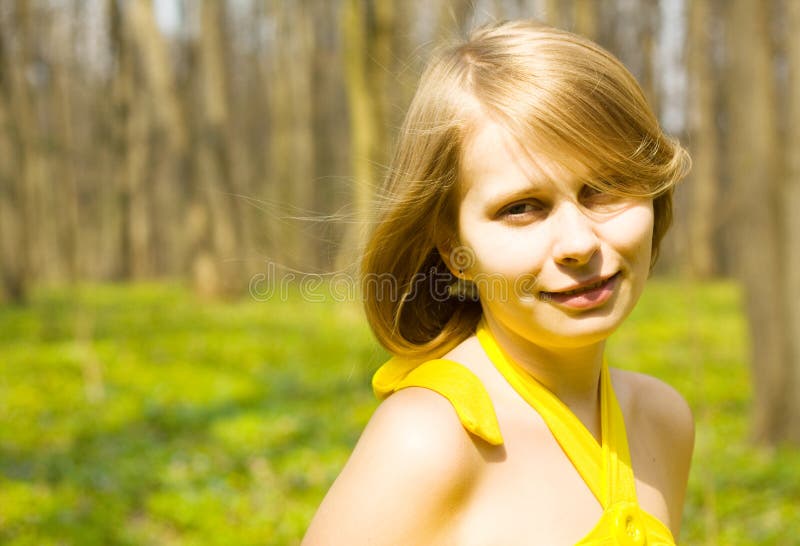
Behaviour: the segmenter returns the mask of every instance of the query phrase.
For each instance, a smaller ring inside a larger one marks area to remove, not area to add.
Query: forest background
[[[682,539],[692,544],[790,544],[799,531],[791,510],[800,500],[797,445],[800,437],[800,3],[792,0],[64,0],[1,0],[0,22],[0,542],[12,544],[295,544],[374,406],[368,391],[369,376],[384,356],[371,340],[354,295],[335,283],[354,276],[357,245],[368,225],[369,204],[386,170],[396,132],[426,58],[437,43],[461,37],[481,22],[529,16],[591,37],[619,57],[639,80],[666,130],[681,139],[692,153],[694,169],[676,193],[676,217],[649,290],[628,329],[615,336],[611,351],[620,365],[657,373],[685,392],[698,418],[698,443]]]

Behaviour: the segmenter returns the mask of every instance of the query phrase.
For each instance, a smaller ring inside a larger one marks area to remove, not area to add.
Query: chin
[[[592,329],[584,331],[577,331],[570,333],[554,334],[546,338],[548,346],[567,348],[575,348],[588,346],[603,342],[610,337],[617,328],[616,324],[614,327],[603,329]]]
[[[551,345],[565,347],[579,347],[598,343],[603,341],[609,337],[620,327],[628,313],[616,307],[606,314],[593,314],[585,313],[580,316],[566,318],[562,321],[554,321],[550,323],[556,327],[550,329],[542,339]]]

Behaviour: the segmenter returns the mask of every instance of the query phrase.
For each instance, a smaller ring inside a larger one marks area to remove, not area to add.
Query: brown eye
[[[511,217],[519,217],[528,214],[540,211],[542,208],[541,204],[537,202],[522,202],[520,203],[516,203],[504,209],[503,215]]]
[[[585,185],[581,190],[580,197],[581,201],[599,204],[608,204],[613,203],[619,200],[618,196],[612,194],[587,185]]]
[[[523,204],[517,204],[510,207],[505,212],[510,215],[518,215],[526,213],[524,212],[529,212],[531,208],[529,204]]]

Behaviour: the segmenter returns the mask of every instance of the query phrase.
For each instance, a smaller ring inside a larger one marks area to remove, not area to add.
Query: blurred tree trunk
[[[115,70],[110,79],[110,93],[112,105],[112,120],[109,125],[110,149],[112,162],[122,167],[113,171],[113,184],[117,191],[117,198],[119,206],[120,251],[115,276],[123,278],[130,277],[132,269],[132,243],[130,234],[131,216],[131,190],[129,183],[131,167],[130,166],[128,130],[134,92],[133,69],[129,34],[117,1],[107,0],[107,7],[109,18],[109,41]]]
[[[638,47],[642,53],[642,61],[643,65],[640,80],[649,103],[654,112],[659,112],[661,107],[661,98],[657,79],[655,55],[657,30],[660,23],[659,0],[644,0],[639,8],[641,12],[642,24],[639,35],[639,43]]]
[[[733,192],[738,198],[734,226],[738,255],[738,273],[744,286],[751,341],[751,361],[754,390],[753,423],[753,438],[758,442],[773,444],[786,437],[791,396],[798,394],[789,392],[791,371],[788,350],[787,306],[785,287],[783,242],[786,237],[780,207],[780,180],[774,81],[770,32],[768,22],[769,12],[758,0],[735,0],[729,4],[727,38],[730,55],[730,78],[727,85],[730,122],[728,134]]]
[[[344,179],[349,172],[348,153],[349,143],[347,105],[347,100],[344,89],[341,37],[336,26],[329,23],[337,20],[338,6],[334,3],[323,0],[318,2],[312,16],[315,36],[311,58],[312,66],[312,134],[315,163],[313,174],[315,185],[312,198],[314,210],[329,214],[334,213],[345,205],[342,193],[338,186],[338,181]],[[315,231],[315,242],[313,252],[318,266],[325,272],[335,267],[335,250],[343,235],[344,222],[320,222]]]
[[[155,21],[151,3],[146,0],[134,0],[127,5],[128,11],[125,15],[130,26],[130,41],[136,49],[139,71],[144,73],[146,89],[137,89],[140,81],[131,67],[131,79],[125,83],[129,84],[127,103],[128,109],[124,127],[125,153],[125,166],[121,189],[124,195],[122,202],[125,209],[122,213],[123,247],[125,253],[122,259],[122,277],[127,278],[143,278],[151,274],[152,262],[151,230],[152,222],[152,210],[149,205],[151,201],[152,181],[147,176],[147,167],[152,160],[149,145],[150,114],[149,93],[153,94],[152,105],[158,105],[165,98],[167,62],[165,49]]]
[[[273,122],[270,107],[270,98],[273,91],[268,72],[269,66],[265,59],[275,38],[264,37],[261,31],[269,17],[266,1],[250,2],[245,25],[247,34],[253,37],[253,47],[246,55],[243,61],[243,70],[249,77],[248,86],[242,91],[245,95],[240,114],[240,120],[248,162],[249,172],[245,176],[242,190],[251,201],[242,208],[248,248],[257,248],[260,255],[270,254],[269,245],[275,228],[272,220],[275,216],[273,207],[270,202],[269,171],[271,163],[271,135]],[[260,263],[254,267],[261,267]]]
[[[122,189],[123,247],[125,251],[122,272],[125,277],[141,278],[152,275],[154,271],[154,234],[152,228],[154,224],[153,195],[155,182],[151,175],[155,158],[150,146],[152,128],[154,124],[168,135],[167,143],[171,150],[178,151],[185,147],[185,135],[178,100],[175,94],[171,66],[164,38],[157,26],[152,4],[149,0],[134,0],[125,5],[128,11],[122,15],[127,19],[130,42],[135,48],[135,57],[120,59],[130,63],[135,58],[138,62],[135,66],[138,71],[125,67],[133,72],[130,78],[120,72],[119,77],[128,78],[120,82],[120,109],[126,107],[124,149],[126,170]],[[137,72],[143,76],[146,92],[137,91]],[[128,46],[123,44],[123,55],[128,55],[124,48]]]
[[[710,28],[711,16],[709,0],[693,0],[690,5],[689,20],[688,70],[689,76],[689,105],[690,145],[693,161],[690,189],[691,193],[688,222],[687,267],[691,275],[698,278],[709,278],[715,273],[714,240],[715,211],[718,194],[717,141],[715,118],[714,82],[712,77]]]
[[[76,3],[72,5],[72,19],[71,32],[58,33],[54,38],[56,51],[51,65],[52,81],[50,101],[54,111],[54,133],[56,145],[51,147],[59,152],[54,159],[63,196],[54,210],[58,223],[56,234],[57,248],[60,252],[66,271],[66,276],[69,282],[74,283],[81,277],[80,267],[81,261],[79,242],[79,208],[77,175],[75,165],[78,148],[77,138],[74,128],[76,121],[73,114],[74,101],[70,94],[69,77],[69,70],[73,63],[73,58],[78,30],[85,19],[84,4]],[[58,196],[59,191],[53,191],[54,196]],[[62,30],[63,25],[56,30]]]
[[[128,10],[122,14],[125,19],[121,62],[119,76],[120,97],[117,109],[125,123],[121,149],[124,153],[126,169],[123,197],[123,241],[127,249],[127,270],[133,277],[150,276],[161,270],[169,260],[173,263],[180,261],[164,256],[176,252],[175,246],[188,247],[177,229],[167,229],[174,217],[183,215],[184,208],[179,200],[180,194],[176,178],[188,161],[189,149],[189,131],[182,101],[177,86],[174,64],[170,55],[166,38],[158,28],[152,4],[149,0],[134,0],[121,5]]]
[[[8,21],[0,18],[0,275],[2,282],[0,297],[16,303],[24,302],[27,296],[29,268],[27,217],[27,198],[24,177],[18,175],[20,167],[18,151],[21,145],[15,117],[12,112],[14,88],[17,84],[12,80],[14,76],[12,72],[14,62],[7,43],[8,35],[6,31],[9,25]]]
[[[368,9],[368,48],[362,52],[367,70],[367,79],[373,99],[373,115],[377,125],[376,137],[371,141],[370,155],[375,160],[376,180],[382,179],[390,155],[388,145],[389,123],[391,106],[395,97],[393,69],[395,65],[393,53],[394,38],[396,30],[396,7],[393,2],[378,1],[366,4],[373,9]]]
[[[449,0],[441,3],[439,8],[435,39],[447,38],[448,37],[465,35],[470,28],[474,13],[474,3],[470,0]],[[413,10],[413,5],[406,4],[399,10]]]
[[[23,39],[31,41],[23,48],[28,61],[22,68],[30,100],[32,119],[31,135],[33,136],[31,154],[34,159],[34,174],[35,186],[31,187],[35,225],[31,227],[35,252],[35,265],[33,271],[37,279],[46,282],[54,282],[64,278],[65,273],[62,238],[63,232],[59,225],[67,205],[62,194],[68,184],[66,174],[55,168],[58,161],[57,152],[59,145],[57,127],[57,108],[52,99],[54,88],[55,65],[59,63],[55,50],[69,50],[69,43],[54,44],[53,12],[36,2],[27,1],[19,3],[20,16],[24,6],[25,13],[21,28],[27,25]]]
[[[316,269],[319,261],[312,251],[314,247],[313,230],[308,228],[309,210],[313,206],[315,149],[313,133],[312,86],[314,39],[314,30],[308,8],[300,3],[287,3],[273,0],[271,4],[272,12],[277,22],[277,45],[271,59],[270,96],[271,101],[270,110],[273,123],[271,138],[271,186],[272,198],[278,205],[277,222],[273,235],[273,251],[283,263],[305,271]]]
[[[356,220],[346,235],[340,257],[340,269],[349,265],[356,254],[355,250],[358,244],[359,227],[368,221],[373,188],[377,179],[373,169],[372,143],[378,138],[379,129],[378,121],[373,115],[375,108],[368,82],[367,55],[369,49],[365,8],[363,0],[345,0],[343,8],[342,29],[344,45],[345,74],[350,120],[350,157],[354,179],[353,190],[354,215]]]
[[[353,199],[356,219],[345,238],[340,258],[340,267],[345,267],[352,264],[360,243],[359,239],[362,229],[370,219],[370,210],[374,189],[383,173],[379,168],[388,162],[387,138],[388,82],[387,78],[393,64],[389,45],[392,41],[394,17],[394,5],[389,2],[366,2],[362,0],[345,0],[342,16],[342,31],[344,43],[344,52],[351,134],[351,160],[354,183]]]
[[[153,97],[152,107],[157,124],[166,132],[168,143],[173,150],[183,151],[187,145],[187,130],[179,96],[176,91],[173,71],[166,40],[157,26],[151,0],[132,0],[128,7],[130,11],[127,15],[131,30],[131,38],[135,44],[141,70],[145,79],[147,90]]]
[[[398,69],[393,71],[392,78],[392,94],[390,107],[387,113],[387,124],[390,128],[387,143],[389,155],[394,151],[394,140],[397,136],[395,129],[401,126],[406,113],[418,85],[419,75],[424,67],[424,61],[419,54],[418,47],[413,37],[413,32],[416,20],[420,17],[416,4],[409,2],[396,3],[395,9],[393,39],[393,56]],[[455,22],[455,28],[462,29],[465,25],[465,21],[469,19],[471,7],[466,1],[447,2],[447,6],[454,11]],[[437,26],[443,26],[444,10],[440,5]],[[452,30],[448,31],[453,34]]]
[[[785,144],[787,164],[787,181],[782,201],[785,239],[784,252],[785,268],[784,299],[787,310],[787,332],[786,337],[789,345],[787,358],[786,373],[788,377],[790,406],[786,419],[786,429],[785,438],[795,444],[800,444],[800,213],[800,132],[800,2],[789,0],[786,4],[789,33],[787,37],[789,74],[788,92],[788,132]]]
[[[563,0],[545,0],[544,9],[544,14],[546,23],[554,27],[563,28],[567,26],[562,8],[564,3]]]
[[[284,189],[292,183],[291,145],[288,136],[294,127],[291,112],[291,92],[287,76],[291,68],[291,59],[286,59],[290,54],[286,51],[284,40],[291,40],[291,34],[284,5],[276,0],[266,0],[268,4],[267,13],[272,20],[275,27],[275,37],[268,51],[266,80],[270,116],[268,178],[268,199],[272,206],[271,214],[268,219],[269,245],[267,252],[270,258],[284,264],[288,259],[288,251],[285,245],[291,225],[286,218],[286,208],[283,202]]]
[[[549,25],[571,31],[594,40],[598,39],[599,17],[600,0],[539,0],[538,9],[531,6],[528,11],[538,12],[538,16]]]
[[[201,26],[199,49],[199,124],[195,154],[197,180],[204,195],[203,200],[210,214],[208,218],[213,236],[213,250],[211,256],[204,257],[199,270],[195,270],[196,287],[202,293],[209,295],[230,295],[241,293],[244,286],[241,249],[244,229],[238,203],[241,196],[234,178],[231,154],[232,138],[228,90],[229,74],[226,68],[227,55],[225,45],[227,41],[224,33],[228,20],[223,3],[209,0],[204,0],[200,6]],[[213,273],[207,268],[213,268]]]
[[[41,251],[40,224],[43,220],[39,206],[42,193],[41,161],[37,132],[37,122],[35,113],[34,92],[27,73],[36,69],[34,54],[34,35],[29,3],[25,0],[17,0],[12,9],[12,26],[17,48],[12,48],[6,41],[5,62],[2,78],[6,107],[5,111],[10,138],[10,148],[15,159],[9,172],[8,188],[9,202],[4,211],[9,216],[3,221],[3,279],[6,296],[10,301],[23,302],[35,272],[44,260]]]
[[[659,100],[654,63],[654,56],[656,29],[658,28],[659,8],[657,0],[616,0],[616,17],[614,21],[614,42],[611,49],[620,59],[637,79],[641,86],[654,113],[659,111]]]
[[[597,0],[573,0],[573,7],[574,31],[593,40],[597,38],[598,29],[597,18]]]

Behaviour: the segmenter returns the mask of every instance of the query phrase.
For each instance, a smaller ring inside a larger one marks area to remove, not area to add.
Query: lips
[[[543,301],[551,303],[566,308],[583,311],[601,307],[612,298],[616,290],[621,273],[618,272],[608,278],[584,282],[568,290],[557,292],[540,292],[539,298]]]
[[[606,279],[602,279],[594,283],[588,285],[582,286],[579,288],[567,291],[557,292],[564,295],[570,295],[588,291],[601,286],[608,280]]]
[[[600,287],[619,276],[620,272],[618,271],[613,275],[593,281],[588,281],[579,284],[572,288],[559,291],[542,291],[541,294],[550,296],[559,295],[565,295],[563,296],[578,294],[583,292],[587,292]]]

